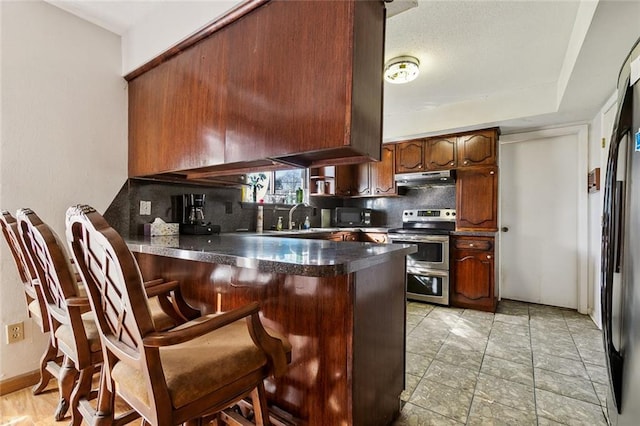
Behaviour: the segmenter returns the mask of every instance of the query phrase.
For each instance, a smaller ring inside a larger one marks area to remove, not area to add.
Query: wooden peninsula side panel
[[[135,253],[144,277],[160,276],[180,281],[185,300],[205,313],[230,310],[251,301],[260,301],[263,324],[286,335],[292,345],[292,361],[285,376],[277,380],[269,379],[266,384],[269,403],[288,411],[306,425],[389,425],[399,413],[401,393],[404,387],[405,353],[405,256],[395,256],[384,262],[344,275],[321,277],[291,275],[148,254]]]

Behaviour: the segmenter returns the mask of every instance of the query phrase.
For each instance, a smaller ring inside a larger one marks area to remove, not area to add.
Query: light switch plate
[[[140,201],[140,215],[151,215],[151,201]]]

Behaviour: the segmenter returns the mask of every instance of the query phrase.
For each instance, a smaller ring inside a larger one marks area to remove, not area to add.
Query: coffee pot
[[[172,221],[180,223],[180,234],[207,235],[220,232],[220,226],[205,221],[205,194],[184,194],[180,195],[172,196]]]

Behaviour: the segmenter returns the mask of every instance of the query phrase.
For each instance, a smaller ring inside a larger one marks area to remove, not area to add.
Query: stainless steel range
[[[407,256],[407,299],[422,301],[445,305],[449,305],[449,233],[455,229],[455,221],[456,213],[455,209],[414,209],[403,211],[403,227],[389,230],[389,238],[392,243],[416,244],[418,248],[417,252]]]

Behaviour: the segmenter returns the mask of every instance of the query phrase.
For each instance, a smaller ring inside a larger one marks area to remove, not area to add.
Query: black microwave
[[[371,226],[371,209],[348,207],[337,207],[334,212],[334,225],[338,227],[348,227],[367,226]]]

